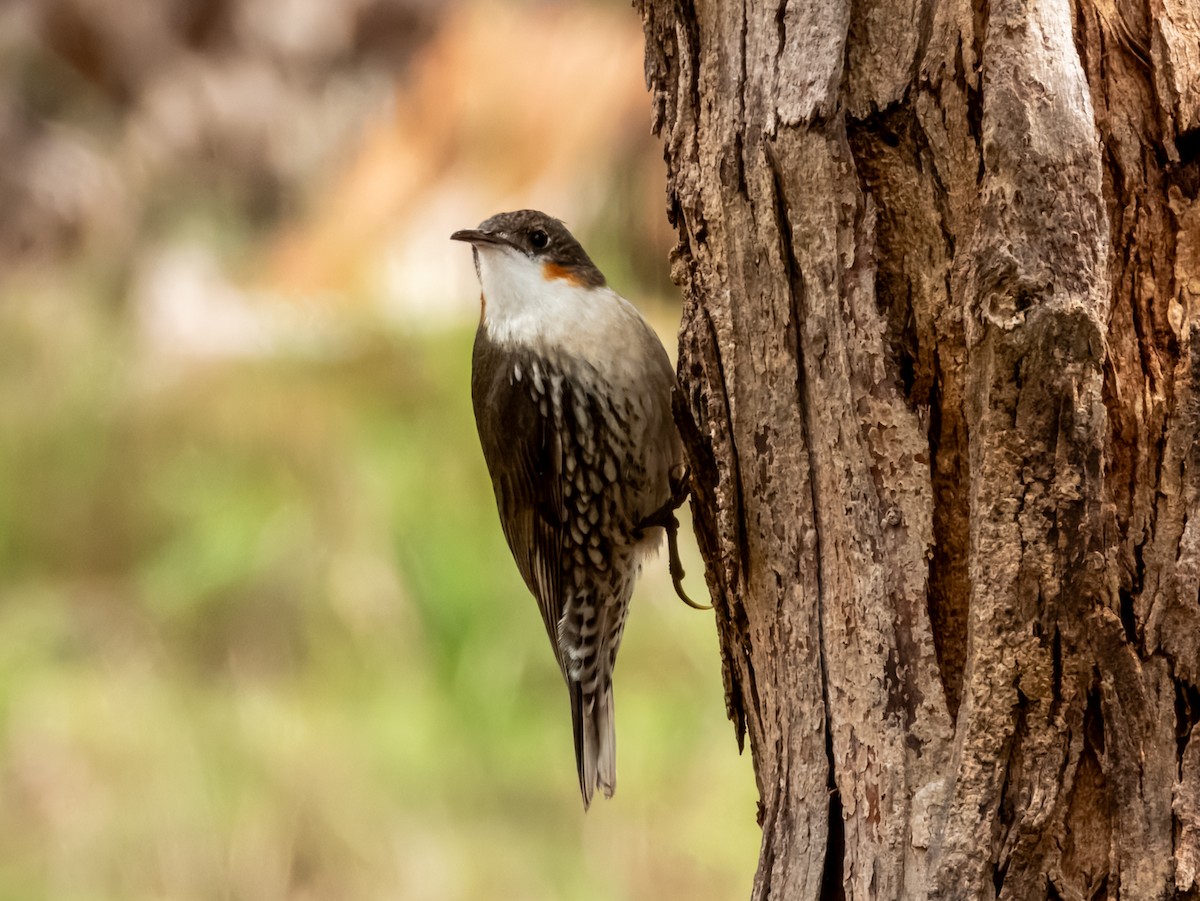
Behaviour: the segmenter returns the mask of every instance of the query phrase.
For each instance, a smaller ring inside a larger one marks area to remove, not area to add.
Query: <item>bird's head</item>
[[[485,295],[492,294],[492,289],[505,290],[507,282],[564,281],[571,285],[588,288],[603,287],[605,282],[604,276],[561,221],[536,210],[521,210],[494,215],[475,228],[455,231],[450,239],[467,242],[473,246],[476,266]]]

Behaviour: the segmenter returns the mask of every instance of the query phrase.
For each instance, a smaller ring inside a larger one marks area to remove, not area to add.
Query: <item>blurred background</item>
[[[725,718],[713,615],[688,610],[672,596],[664,560],[639,587],[617,674],[619,793],[582,815],[574,769],[568,702],[535,608],[504,545],[470,414],[469,355],[479,301],[469,251],[446,237],[502,209],[535,206],[565,218],[618,290],[641,304],[673,350],[679,300],[668,281],[661,147],[650,135],[639,18],[622,2],[440,2],[436,0],[8,0],[0,4],[0,899],[726,899],[748,894],[758,851],[753,774]],[[688,590],[703,594],[702,566],[687,545]]]

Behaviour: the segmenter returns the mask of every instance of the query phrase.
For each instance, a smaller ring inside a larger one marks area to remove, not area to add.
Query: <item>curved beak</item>
[[[511,243],[499,234],[475,229],[463,229],[455,232],[450,236],[450,240],[461,241],[475,245],[485,244],[502,245],[507,245]]]

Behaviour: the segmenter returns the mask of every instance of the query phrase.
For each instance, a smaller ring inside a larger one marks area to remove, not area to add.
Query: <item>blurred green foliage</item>
[[[575,776],[568,702],[537,612],[505,547],[470,415],[468,327],[410,333],[379,321],[414,285],[440,284],[446,275],[420,242],[417,261],[394,255],[395,241],[445,233],[490,214],[499,196],[579,213],[579,233],[613,283],[640,298],[663,290],[671,233],[661,218],[661,147],[647,132],[636,15],[591,16],[581,5],[360,2],[352,4],[186,0],[130,6],[113,0],[23,0],[0,7],[0,202],[0,672],[0,901],[604,899],[727,899],[749,891],[759,843],[752,772],[726,723],[713,619],[675,601],[662,560],[640,585],[616,676],[619,794],[583,815]],[[251,356],[259,316],[308,329],[304,339]],[[572,111],[527,88],[527,60],[543,86],[562,85]],[[693,597],[704,589],[696,549],[684,547]],[[626,78],[596,78],[597,61],[623,59]],[[237,347],[221,346],[231,324],[247,326]]]
[[[568,899],[731,898],[747,893],[757,856],[753,777],[725,719],[712,615],[689,611],[672,598],[664,561],[639,589],[617,676],[620,791],[583,816],[575,778],[567,700],[537,614],[503,542],[469,411],[469,332],[409,336],[362,322],[330,353],[183,361],[147,353],[116,302],[81,302],[96,285],[87,272],[77,279],[16,278],[0,296],[0,899]],[[701,566],[691,550],[688,586],[702,592]]]

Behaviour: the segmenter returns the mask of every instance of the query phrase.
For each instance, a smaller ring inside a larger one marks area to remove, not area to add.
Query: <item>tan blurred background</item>
[[[479,298],[468,251],[446,237],[500,210],[533,205],[565,218],[615,286],[645,309],[673,349],[679,302],[668,280],[661,149],[649,133],[639,19],[624,3],[401,0],[8,0],[0,5],[0,899],[726,899],[747,895],[757,855],[753,775],[726,722],[712,618],[674,601],[663,564],[640,587],[617,674],[619,794],[582,815],[574,770],[567,700],[535,609],[504,546],[470,415],[468,358]],[[703,593],[701,566],[690,548],[688,589]]]

